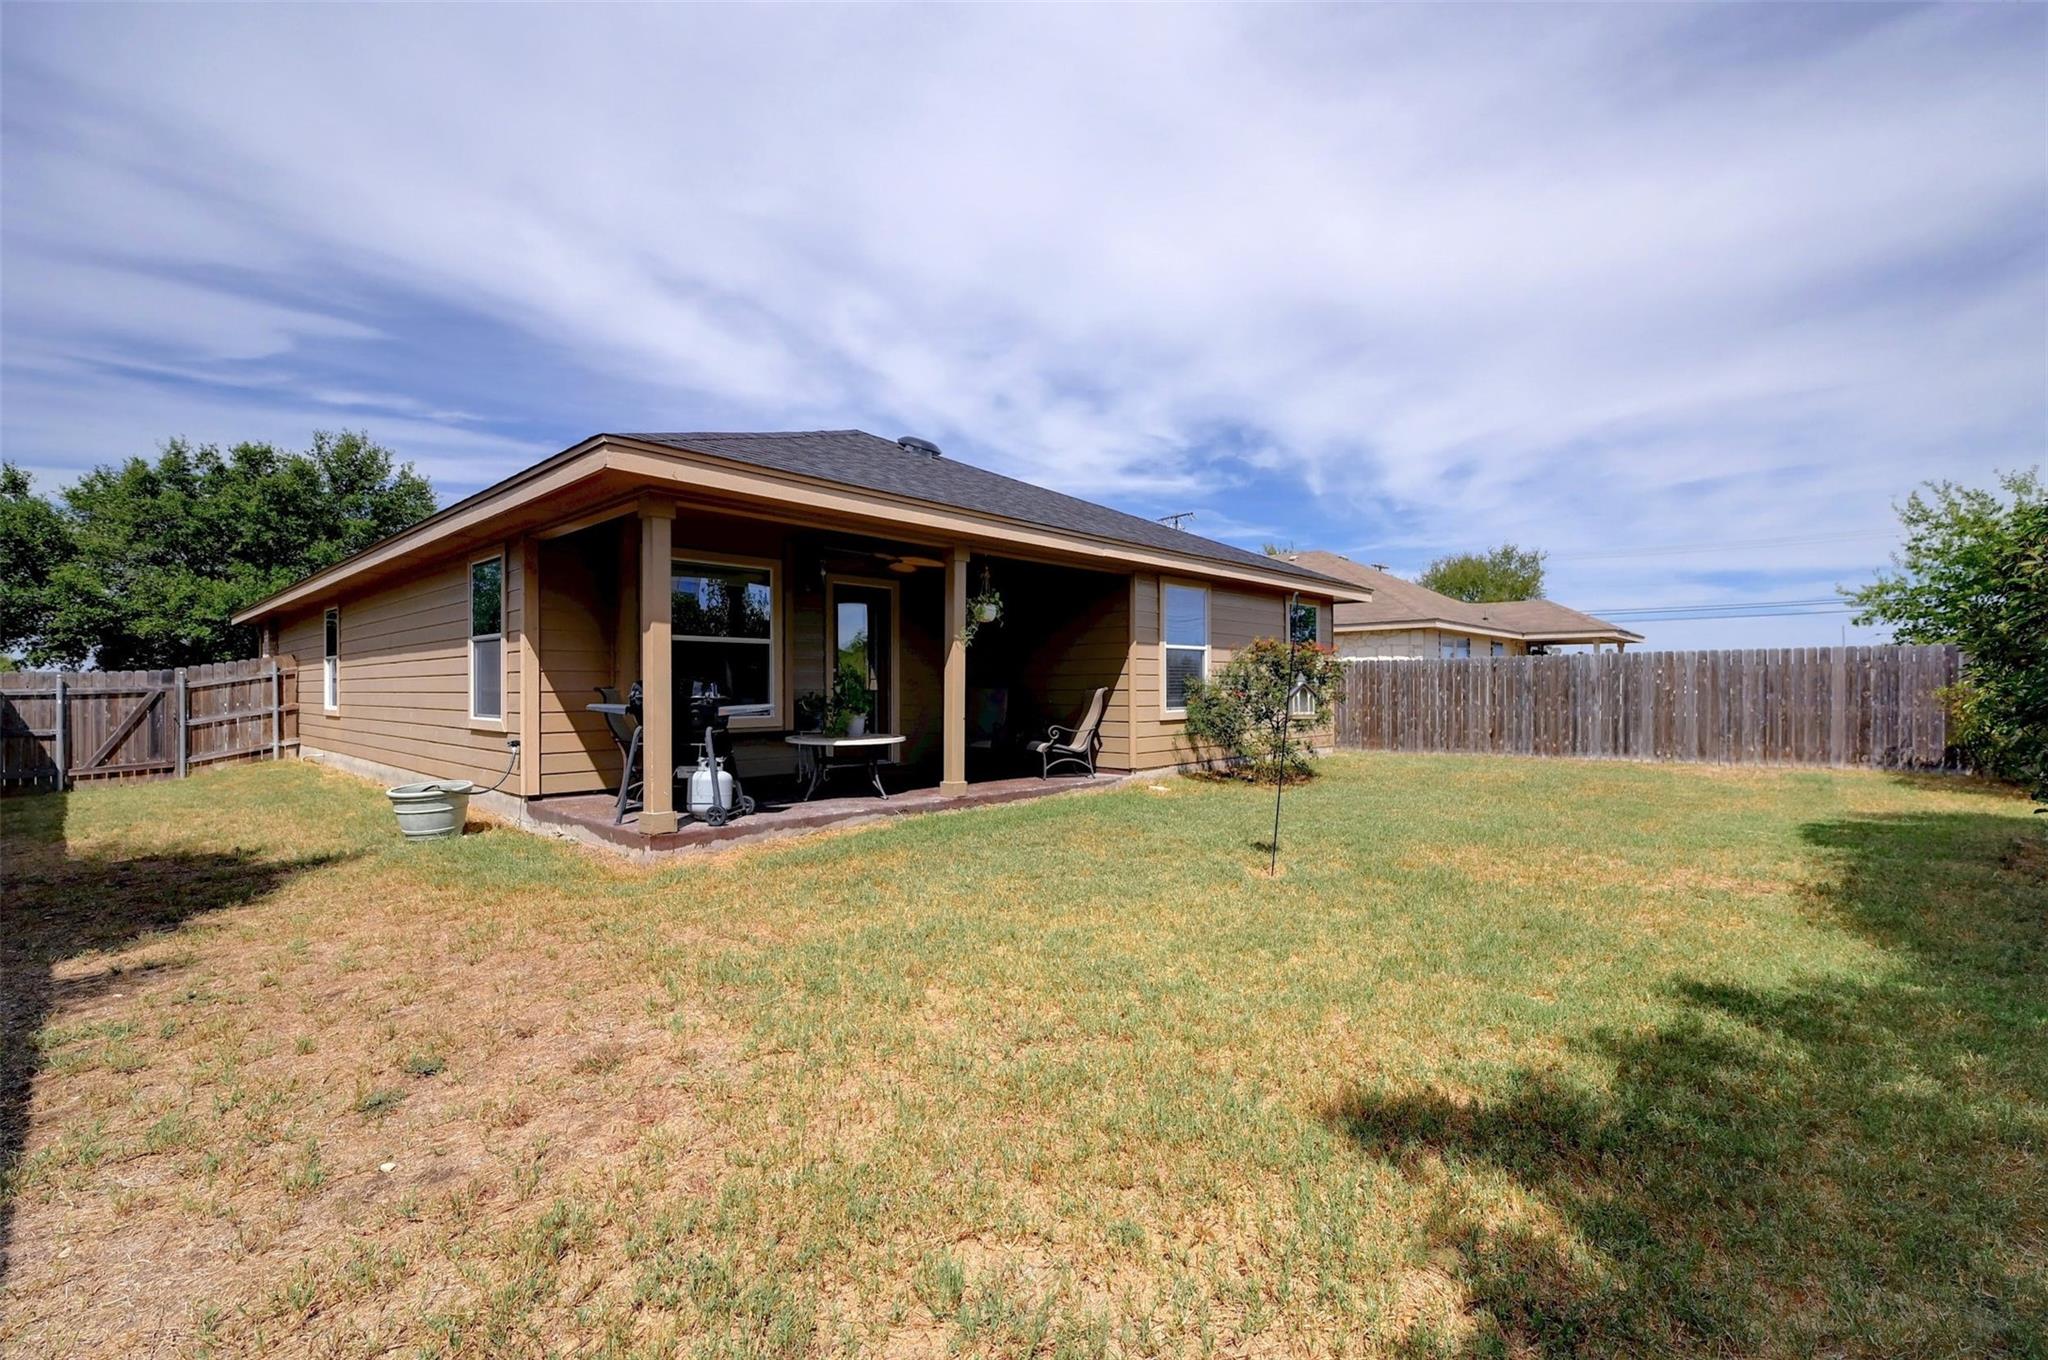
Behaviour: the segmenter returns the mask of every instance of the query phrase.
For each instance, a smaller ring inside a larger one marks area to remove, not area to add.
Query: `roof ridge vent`
[[[935,459],[942,457],[942,451],[936,444],[919,437],[907,435],[899,438],[896,443],[906,451],[920,454]]]

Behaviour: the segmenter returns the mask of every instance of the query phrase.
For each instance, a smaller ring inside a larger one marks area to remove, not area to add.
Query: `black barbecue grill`
[[[722,711],[724,700],[715,683],[691,682],[689,699],[675,709],[686,721],[677,734],[679,746],[698,749],[701,766],[710,772],[709,799],[702,808],[689,813],[715,827],[756,810],[755,800],[745,795],[733,768],[729,740],[729,718]],[[623,701],[614,687],[596,687],[602,701],[588,705],[588,710],[602,714],[622,754],[622,777],[615,812],[615,824],[623,823],[627,813],[644,807],[643,732],[643,689],[635,680]],[[689,811],[691,778],[697,766],[678,765],[672,775],[684,791],[683,808]],[[716,776],[722,766],[731,779],[729,792],[722,789]]]

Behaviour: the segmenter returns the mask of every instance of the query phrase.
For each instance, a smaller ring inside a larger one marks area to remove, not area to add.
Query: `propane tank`
[[[696,767],[688,779],[685,800],[685,809],[689,814],[700,817],[715,807],[731,811],[734,806],[733,776],[724,767],[724,758],[718,759],[715,772],[710,759],[699,756]]]

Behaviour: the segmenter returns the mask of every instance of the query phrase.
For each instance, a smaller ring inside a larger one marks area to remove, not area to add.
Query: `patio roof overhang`
[[[1332,633],[1364,633],[1408,631],[1416,629],[1437,629],[1505,640],[1522,640],[1526,635],[1516,630],[1436,617],[1415,617],[1406,619],[1378,620],[1368,623],[1338,623],[1333,626]]]
[[[1603,643],[1641,643],[1644,636],[1616,627],[1601,629],[1528,631],[1436,617],[1416,617],[1407,619],[1379,620],[1368,623],[1349,622],[1334,625],[1332,631],[1337,634],[1396,632],[1418,629],[1434,629],[1503,640],[1518,640],[1537,645],[1563,645]]]
[[[1618,628],[1602,630],[1529,632],[1521,635],[1530,643],[1563,645],[1591,643],[1641,643],[1645,636]]]
[[[649,495],[784,523],[883,535],[900,541],[973,550],[1116,571],[1162,571],[1181,576],[1314,594],[1339,602],[1367,602],[1372,592],[1331,577],[1230,563],[929,502],[616,435],[597,435],[565,450],[237,613],[235,623],[254,623],[279,611],[320,601],[344,586],[358,587],[397,576],[424,561],[515,536],[553,537],[634,512]]]

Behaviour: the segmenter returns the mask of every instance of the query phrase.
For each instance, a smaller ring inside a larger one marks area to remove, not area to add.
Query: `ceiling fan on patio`
[[[900,554],[865,548],[840,545],[832,548],[833,552],[867,557],[884,563],[887,570],[899,574],[911,574],[921,569],[945,567],[944,561],[935,557],[913,554]]]

